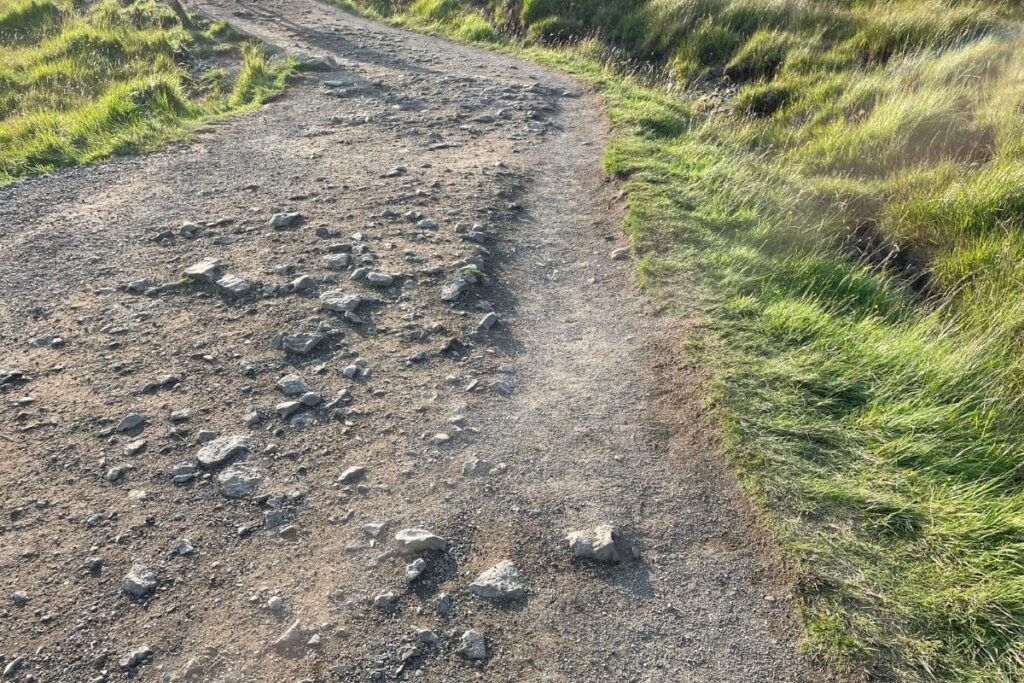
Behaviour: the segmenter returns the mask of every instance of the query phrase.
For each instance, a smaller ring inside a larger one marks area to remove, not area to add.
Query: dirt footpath
[[[0,489],[0,664],[14,681],[272,681],[821,681],[827,678],[798,657],[787,583],[718,456],[702,415],[700,376],[676,350],[681,332],[637,293],[621,249],[619,190],[599,170],[606,132],[598,100],[562,76],[509,58],[370,23],[311,0],[212,1],[192,5],[291,53],[320,61],[281,98],[254,114],[211,127],[194,143],[139,158],[54,174],[0,190],[0,401]],[[574,558],[565,534],[613,524],[615,545],[592,538],[598,559]]]

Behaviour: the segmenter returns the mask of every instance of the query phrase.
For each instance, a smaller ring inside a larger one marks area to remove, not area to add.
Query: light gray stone
[[[280,378],[277,383],[278,389],[288,396],[301,396],[310,390],[308,385],[304,379],[294,374],[289,374]]]
[[[246,465],[236,464],[224,470],[217,478],[221,493],[228,498],[242,498],[252,494],[261,484],[263,477],[262,473],[255,469]]]
[[[291,228],[297,226],[303,218],[302,214],[298,212],[292,212],[288,213],[276,213],[271,216],[268,222],[269,226],[275,229],[279,230]]]
[[[445,302],[453,302],[458,300],[469,285],[464,279],[460,278],[453,281],[444,287],[442,291],[441,300]]]
[[[158,584],[158,580],[156,572],[147,566],[142,564],[134,564],[129,572],[124,576],[122,583],[122,590],[128,595],[139,598],[147,596],[155,590]]]
[[[183,275],[187,280],[204,283],[212,283],[219,279],[224,269],[224,263],[221,259],[210,257],[202,260],[190,266],[184,270]]]
[[[252,439],[244,435],[233,435],[217,438],[205,444],[197,453],[196,458],[201,467],[205,469],[212,469],[227,464],[240,456],[245,456],[253,447]]]
[[[242,298],[248,295],[252,289],[250,284],[246,281],[238,276],[231,274],[227,274],[216,281],[217,290],[222,294],[230,298]]]
[[[490,330],[499,320],[499,318],[497,314],[493,312],[488,312],[479,323],[477,328],[477,332],[482,334]]]
[[[429,552],[440,552],[447,549],[447,541],[440,537],[425,530],[412,528],[401,529],[396,535],[397,551],[402,554],[414,555]]]
[[[471,628],[463,634],[461,638],[461,647],[460,652],[465,658],[473,660],[484,660],[487,656],[486,640],[483,634]]]
[[[367,284],[376,287],[387,287],[393,284],[395,279],[393,276],[380,272],[372,271],[367,274],[365,280]]]
[[[423,558],[419,558],[406,566],[406,579],[410,582],[412,582],[419,578],[427,568],[427,563]]]
[[[339,271],[344,270],[349,266],[351,259],[349,254],[341,253],[343,254],[334,254],[324,257],[324,267],[329,270]]]
[[[615,544],[618,534],[617,529],[611,525],[605,524],[592,529],[575,531],[568,534],[567,540],[574,557],[586,558],[608,563],[618,563],[621,559]]]
[[[364,301],[363,297],[357,294],[348,293],[341,290],[330,290],[320,295],[320,309],[327,311],[341,313],[354,313]]]
[[[130,431],[144,424],[146,418],[142,415],[138,413],[130,413],[123,418],[117,425],[114,430],[117,432],[123,432]]]
[[[493,600],[516,600],[525,597],[525,589],[518,570],[512,561],[505,560],[492,567],[479,575],[469,587],[470,592],[480,597]]]
[[[283,336],[281,340],[282,348],[288,353],[299,355],[306,355],[315,349],[323,340],[321,336],[317,334],[309,332],[304,332],[296,334]]]
[[[354,466],[346,469],[338,478],[338,483],[345,484],[354,483],[365,477],[366,470],[365,467],[359,466]]]

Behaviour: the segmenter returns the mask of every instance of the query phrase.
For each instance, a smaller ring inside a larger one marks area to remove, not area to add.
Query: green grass
[[[832,666],[877,680],[1003,682],[1024,680],[1024,283],[1024,16],[1017,0],[912,1],[820,0],[359,0],[359,9],[374,16],[521,54],[581,77],[603,94],[616,133],[606,153],[606,169],[624,181],[629,204],[626,221],[644,286],[689,314],[696,305],[704,320],[690,351],[711,370],[725,450],[796,564],[805,651]]]
[[[93,162],[116,155],[144,151],[187,134],[196,124],[258,106],[266,97],[282,88],[290,66],[286,61],[268,59],[260,49],[243,43],[223,24],[198,22],[186,29],[168,6],[155,0],[105,0],[72,4],[69,0],[0,0],[0,185],[58,168]]]

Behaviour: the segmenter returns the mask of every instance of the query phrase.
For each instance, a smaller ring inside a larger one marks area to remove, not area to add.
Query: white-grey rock
[[[347,484],[356,482],[364,478],[366,471],[365,467],[359,466],[353,466],[346,469],[337,479],[338,483]]]
[[[240,456],[244,456],[254,447],[251,439],[244,435],[233,435],[217,438],[205,444],[197,453],[196,458],[201,467],[205,469],[212,469],[224,465]]]
[[[144,645],[123,656],[119,662],[122,669],[130,669],[135,668],[149,660],[153,656],[153,651],[148,645]]]
[[[224,262],[218,258],[210,257],[202,260],[190,266],[184,270],[183,275],[185,279],[196,282],[209,283],[215,282],[222,274],[224,267]]]
[[[148,443],[146,439],[137,439],[126,444],[123,451],[126,456],[134,456],[140,454],[145,450]]]
[[[200,236],[205,230],[202,226],[190,221],[184,221],[179,229],[180,234],[186,237],[193,238]]]
[[[343,254],[334,254],[326,256],[323,260],[325,269],[339,271],[344,270],[349,266],[351,259],[349,254],[341,253]]]
[[[621,559],[615,544],[618,534],[617,529],[611,525],[605,524],[592,529],[575,531],[568,534],[567,541],[575,557],[586,558],[609,563],[618,563]]]
[[[141,294],[158,285],[147,277],[130,281],[124,285],[125,291],[135,294]]]
[[[138,413],[130,413],[123,418],[117,425],[114,430],[117,432],[124,432],[132,430],[142,425],[145,421],[145,417]]]
[[[308,385],[304,379],[294,374],[289,374],[280,378],[277,383],[278,389],[288,396],[301,396],[310,390]]]
[[[156,572],[145,565],[139,564],[134,564],[123,579],[122,584],[122,590],[129,595],[140,598],[148,595],[155,590],[158,584],[158,580]]]
[[[397,544],[396,551],[402,554],[414,555],[429,552],[440,552],[447,549],[447,540],[422,529],[408,528],[399,531],[395,537]]]
[[[459,299],[462,294],[469,285],[464,279],[459,278],[446,285],[442,290],[441,300],[445,302],[453,302]]]
[[[242,298],[249,294],[251,290],[251,285],[246,281],[238,276],[231,274],[227,274],[216,281],[217,290],[222,294],[230,298]]]
[[[299,355],[305,355],[309,353],[319,345],[324,339],[318,334],[307,332],[302,332],[294,335],[286,335],[281,338],[281,344],[283,349],[288,353]]]
[[[314,289],[317,287],[317,281],[308,275],[302,275],[295,279],[290,283],[292,290],[298,292]]]
[[[368,523],[361,526],[360,528],[361,532],[370,538],[378,538],[382,532],[386,525],[385,521],[380,523]]]
[[[438,596],[435,605],[435,610],[439,616],[444,617],[450,616],[454,608],[452,598],[447,593],[443,593]]]
[[[320,310],[342,313],[354,313],[364,301],[363,297],[357,294],[348,293],[341,290],[330,290],[320,294]]]
[[[190,659],[182,670],[180,676],[182,683],[197,683],[201,681],[205,671],[204,667],[200,661],[196,659]]]
[[[271,216],[268,223],[272,228],[280,230],[290,228],[296,226],[303,219],[303,215],[298,212],[291,212],[289,213],[276,213]]]
[[[300,620],[296,620],[272,643],[272,648],[281,654],[291,657],[296,657],[301,654],[308,640],[310,635],[307,630],[302,628]]]
[[[229,498],[243,498],[254,492],[261,484],[263,477],[262,473],[247,465],[237,464],[231,466],[222,472],[217,478],[221,494]]]
[[[190,462],[183,462],[173,466],[170,471],[173,483],[178,484],[182,484],[192,480],[197,476],[198,472],[196,465]]]
[[[479,323],[476,331],[481,334],[490,330],[499,320],[499,318],[497,314],[493,312],[488,312]]]
[[[287,419],[301,409],[303,405],[300,401],[294,400],[293,400],[280,403],[275,406],[275,411],[279,414],[282,419]]]
[[[406,566],[406,579],[410,582],[414,581],[420,577],[427,567],[426,561],[422,558],[419,558]]]
[[[2,674],[4,678],[13,678],[17,673],[25,664],[28,660],[22,655],[11,660],[4,668]]]
[[[373,603],[376,608],[384,610],[391,609],[397,603],[399,596],[392,592],[377,595],[374,599]]]
[[[501,562],[480,574],[474,582],[470,584],[469,591],[475,595],[488,599],[497,600],[516,600],[525,597],[525,587],[522,582],[518,570],[510,559]]]
[[[483,634],[471,628],[463,634],[461,638],[461,647],[460,652],[465,658],[473,660],[484,660],[487,656],[486,640]]]
[[[387,287],[393,284],[395,279],[394,277],[388,274],[372,271],[367,274],[365,279],[368,285],[379,287]]]

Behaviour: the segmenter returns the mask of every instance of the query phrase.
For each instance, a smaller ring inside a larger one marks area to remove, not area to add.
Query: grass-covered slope
[[[694,351],[713,371],[726,449],[799,567],[799,597],[808,651],[834,665],[881,680],[1024,681],[1024,361],[1024,10],[1017,0],[910,0],[883,2],[848,0],[359,0],[362,10],[413,26],[518,51],[586,78],[605,94],[617,133],[606,154],[607,169],[625,180],[630,207],[626,225],[639,259],[639,273],[652,292],[691,305],[696,290],[706,323]]]
[[[122,153],[143,150],[180,135],[199,122],[254,106],[283,85],[287,64],[268,61],[260,50],[239,42],[224,25],[187,20],[187,28],[169,5],[154,0],[104,0],[74,3],[69,0],[0,0],[0,185],[16,179],[62,167],[85,163]]]

